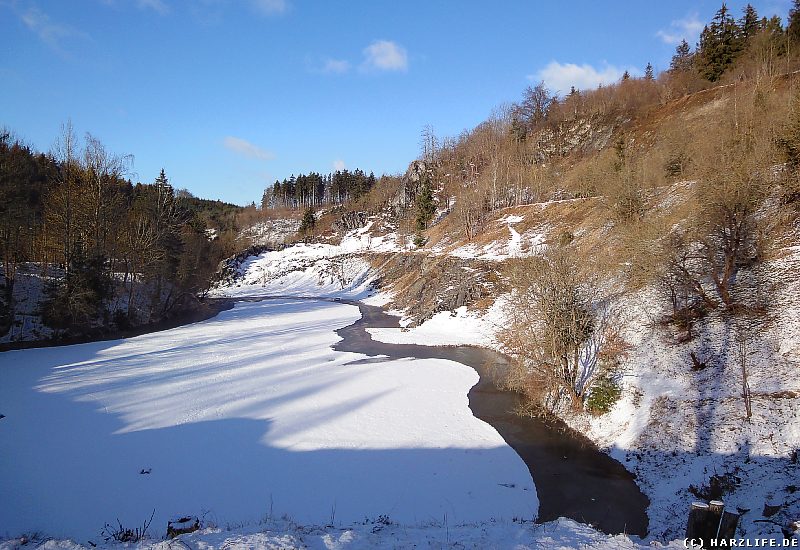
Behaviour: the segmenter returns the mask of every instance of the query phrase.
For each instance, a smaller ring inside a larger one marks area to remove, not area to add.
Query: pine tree
[[[168,189],[172,189],[168,179],[165,174],[165,170],[162,168],[158,177],[155,179],[154,183],[155,187],[161,191],[159,192],[164,192]]]
[[[649,81],[653,81],[654,79],[654,70],[652,65],[649,61],[645,69],[645,79]]]
[[[701,75],[711,82],[719,80],[722,75],[732,64],[742,49],[741,29],[731,15],[725,3],[721,7],[710,24],[706,26],[701,34],[698,52],[698,68]]]
[[[422,231],[426,229],[435,211],[435,205],[433,199],[433,195],[428,176],[424,177],[420,190],[416,198],[417,215],[416,222],[416,226],[417,230]]]
[[[670,70],[677,72],[691,70],[693,63],[693,54],[691,53],[690,46],[684,38],[676,48],[676,53],[673,55],[670,66]]]
[[[303,217],[301,221],[300,230],[301,233],[306,233],[312,231],[315,225],[316,220],[313,208],[309,207],[305,210]]]
[[[761,22],[755,9],[751,4],[747,4],[743,11],[743,15],[739,23],[742,35],[745,41],[748,40],[762,29]]]
[[[794,0],[792,9],[790,9],[788,16],[788,21],[787,30],[789,38],[793,44],[800,44],[800,0]]]

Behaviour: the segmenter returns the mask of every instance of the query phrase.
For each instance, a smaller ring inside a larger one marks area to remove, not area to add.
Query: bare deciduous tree
[[[570,403],[573,409],[580,409],[601,369],[599,364],[605,346],[610,338],[619,339],[612,327],[612,315],[605,301],[600,300],[598,288],[580,268],[572,249],[549,249],[544,255],[516,261],[510,272],[510,277],[515,293],[512,309],[512,322],[501,338],[522,369],[516,373],[516,381],[512,383],[545,410],[554,411],[565,402]]]

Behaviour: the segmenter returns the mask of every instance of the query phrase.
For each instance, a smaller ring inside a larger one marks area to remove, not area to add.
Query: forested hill
[[[128,178],[132,157],[114,154],[90,134],[78,140],[69,124],[65,125],[53,151],[46,154],[34,150],[8,130],[0,131],[0,253],[3,259],[0,274],[0,336],[0,343],[24,340],[43,340],[97,335],[157,322],[204,308],[196,299],[207,291],[221,260],[249,247],[253,240],[241,231],[264,219],[266,210],[298,221],[287,223],[274,242],[278,245],[295,232],[301,216],[291,210],[303,207],[339,206],[363,196],[376,186],[376,177],[359,170],[341,170],[329,175],[308,174],[277,182],[263,196],[262,207],[238,205],[195,197],[186,189],[174,189],[164,169],[151,183],[134,183]]]
[[[235,250],[235,215],[244,209],[234,205],[194,198],[184,191],[175,192],[163,170],[153,183],[134,183],[125,177],[130,159],[110,153],[100,142],[88,134],[81,144],[67,125],[53,154],[38,153],[5,130],[0,136],[0,243],[3,261],[0,281],[0,333],[34,330],[41,337],[69,336],[155,322],[184,309],[194,302],[194,295],[206,289],[220,259]]]

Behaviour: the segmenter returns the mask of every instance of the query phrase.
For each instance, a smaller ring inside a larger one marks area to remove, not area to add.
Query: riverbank
[[[79,336],[53,338],[41,340],[30,340],[0,343],[0,352],[15,350],[19,350],[71,345],[125,339],[179,327],[185,325],[207,320],[216,316],[221,312],[233,308],[234,301],[226,298],[211,298],[196,302],[198,306],[182,310],[158,322],[145,324],[125,329],[117,329],[107,328],[93,330]]]
[[[628,533],[645,537],[649,523],[646,512],[649,502],[636,485],[632,475],[620,463],[601,451],[589,440],[555,418],[547,419],[520,416],[515,413],[521,403],[521,396],[511,391],[499,389],[497,382],[507,364],[505,356],[491,350],[472,346],[441,346],[406,344],[391,344],[375,340],[371,334],[375,329],[391,329],[399,327],[399,318],[387,314],[380,308],[357,302],[344,301],[359,306],[361,318],[351,325],[336,331],[342,338],[333,349],[360,353],[383,360],[406,358],[433,358],[454,361],[472,367],[481,378],[469,391],[469,405],[474,415],[493,427],[526,463],[534,481],[539,499],[538,522],[543,523],[563,517],[589,524],[608,534]]]

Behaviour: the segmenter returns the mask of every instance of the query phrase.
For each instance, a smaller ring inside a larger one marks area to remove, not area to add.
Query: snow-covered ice
[[[193,514],[224,527],[257,522],[266,516],[286,514],[304,524],[353,522],[383,515],[408,526],[447,520],[452,523],[535,517],[538,505],[528,468],[493,428],[472,416],[466,394],[479,378],[470,367],[443,360],[399,360],[365,364],[353,363],[364,356],[333,351],[330,346],[340,339],[333,331],[358,319],[358,308],[335,302],[284,299],[241,304],[208,321],[125,340],[0,353],[0,473],[0,537],[36,531],[57,537],[96,542],[105,522],[138,526],[155,510],[152,532],[160,535],[170,517]]]

